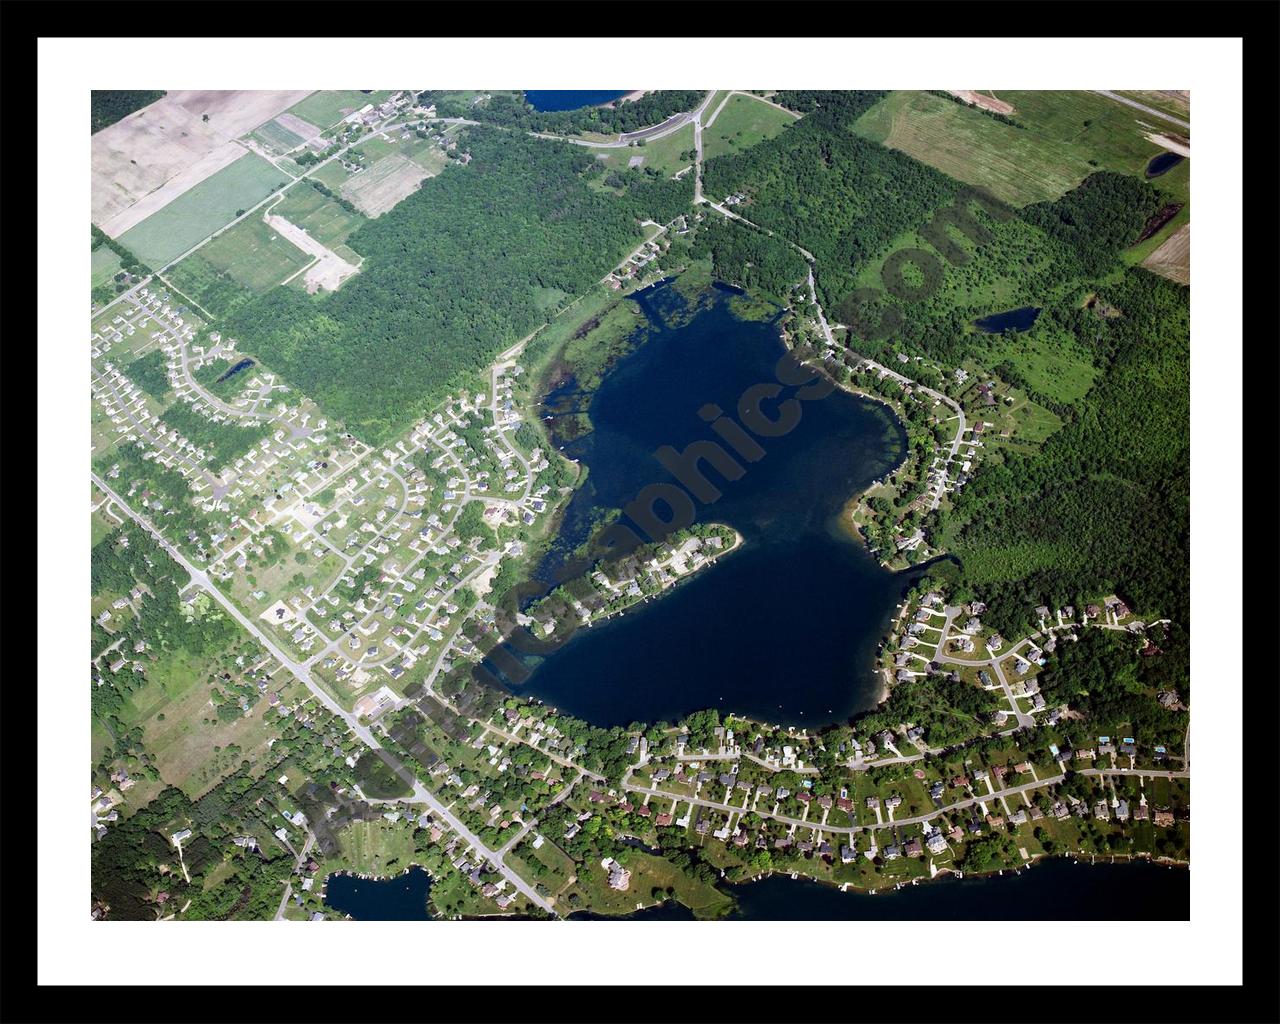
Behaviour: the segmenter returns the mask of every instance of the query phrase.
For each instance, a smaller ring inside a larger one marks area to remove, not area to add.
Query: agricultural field
[[[327,128],[340,121],[349,114],[369,104],[378,104],[391,95],[391,90],[378,90],[366,92],[358,90],[323,90],[314,93],[290,108],[288,113],[322,129]]]
[[[272,214],[281,217],[306,230],[314,239],[327,246],[332,247],[345,242],[349,236],[365,222],[365,218],[342,208],[337,202],[303,183],[286,191],[280,202],[271,208]]]
[[[213,239],[195,254],[251,291],[262,292],[282,282],[288,277],[311,262],[311,257],[283,237],[256,215],[242,221]],[[188,261],[183,259],[171,272],[178,287],[183,290],[178,272]]]
[[[745,95],[731,95],[712,123],[702,130],[704,159],[709,160],[722,154],[742,150],[779,134],[796,120],[795,116],[759,99]]]
[[[341,189],[341,194],[367,216],[376,217],[388,211],[413,192],[424,179],[431,176],[422,166],[402,154],[394,153],[380,158],[367,169],[348,179]]]
[[[253,131],[249,137],[259,143],[270,152],[277,155],[284,154],[306,142],[306,137],[291,130],[280,123],[279,119],[273,119]]]
[[[1143,267],[1186,286],[1190,281],[1190,223],[1181,227],[1141,262]]]
[[[1150,159],[1164,150],[1144,137],[1141,112],[1089,92],[1000,92],[1000,98],[1014,105],[1013,119],[1026,127],[1018,129],[953,101],[929,93],[899,91],[865,112],[853,126],[858,134],[905,153],[964,182],[987,189],[998,198],[1016,206],[1055,199],[1098,169],[1141,175]],[[1156,184],[1168,190],[1167,174]]]
[[[116,238],[244,155],[246,149],[234,140],[269,120],[306,95],[306,91],[237,90],[171,91],[154,103],[93,135],[91,146],[91,219],[109,235]]]
[[[251,208],[285,182],[283,173],[255,154],[246,154],[238,160],[214,174],[120,236],[119,241],[145,262],[159,269],[235,219],[239,211]]]

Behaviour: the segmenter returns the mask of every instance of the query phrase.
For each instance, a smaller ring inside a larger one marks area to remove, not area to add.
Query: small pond
[[[1038,307],[1027,306],[983,317],[975,321],[975,326],[987,333],[1003,333],[1009,331],[1020,332],[1028,329],[1034,324],[1042,309]]]
[[[1148,179],[1160,176],[1179,164],[1185,159],[1182,155],[1170,152],[1162,152],[1151,159],[1146,168],[1145,174]]]

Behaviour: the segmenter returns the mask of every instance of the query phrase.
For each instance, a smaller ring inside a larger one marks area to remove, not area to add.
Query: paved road
[[[1094,90],[1095,93],[1105,96],[1113,100],[1168,122],[1173,123],[1190,130],[1191,126],[1188,121],[1183,120],[1113,92],[1102,90]]]
[[[380,744],[370,730],[343,708],[310,678],[306,670],[283,651],[211,583],[206,573],[198,569],[147,520],[127,505],[120,496],[95,474],[90,476],[102,491],[113,498],[125,512],[151,534],[170,556],[189,573],[192,583],[202,588],[216,600],[287,669],[312,692],[320,703],[345,722],[364,744],[372,749],[381,749]],[[488,849],[440,800],[415,778],[413,796],[406,801],[426,804],[453,828],[455,832],[483,858],[490,861],[516,888],[537,905],[551,913],[552,907],[513,870],[507,867],[497,853]]]

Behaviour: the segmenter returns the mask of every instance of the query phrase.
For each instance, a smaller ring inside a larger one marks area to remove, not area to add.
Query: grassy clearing
[[[122,269],[118,255],[104,244],[91,253],[91,283],[94,288],[111,282],[116,274]]]
[[[1181,121],[1190,121],[1190,107],[1189,102],[1178,96],[1171,96],[1164,92],[1151,90],[1112,90],[1119,95],[1129,98],[1170,115]]]
[[[355,872],[379,875],[386,874],[397,874],[406,869],[414,859],[415,851],[412,832],[404,821],[394,822],[383,820],[356,822],[338,836],[341,851],[340,866]]]
[[[703,130],[704,159],[709,160],[726,153],[740,151],[779,134],[797,119],[790,114],[756,98],[744,95],[734,95],[728,100],[711,127]]]
[[[203,247],[198,254],[214,267],[226,273],[243,286],[255,292],[264,292],[311,262],[311,257],[282,237],[259,217],[252,217],[241,222]]]
[[[350,113],[367,105],[380,103],[390,95],[390,91],[380,90],[365,92],[358,90],[321,90],[294,105],[288,112],[320,128],[326,128],[341,120]]]
[[[962,181],[987,189],[999,198],[1017,206],[1057,198],[1099,168],[1141,175],[1150,159],[1163,150],[1143,136],[1142,113],[1090,92],[1000,92],[1017,110],[1013,116],[1024,128],[1012,127],[955,102],[925,92],[895,92],[861,116],[853,128],[858,134],[903,152]]]
[[[694,150],[694,136],[692,124],[688,124],[677,131],[654,141],[649,141],[643,146],[634,145],[601,151],[608,156],[600,162],[610,169],[627,170],[631,158],[642,157],[641,167],[655,169],[668,176],[673,175],[694,162],[692,156],[684,156]]]
[[[1007,360],[1015,364],[1034,390],[1057,401],[1072,403],[1083,397],[1091,387],[1099,372],[1086,353],[1078,350],[1068,335],[1046,337],[1042,333],[1033,335],[1009,333],[995,336],[988,348],[988,359],[994,366]]]
[[[304,183],[288,190],[279,204],[272,209],[272,213],[306,229],[313,238],[330,247],[344,242],[366,220],[358,214],[349,212],[311,186]]]
[[[286,181],[283,173],[255,154],[247,154],[168,204],[122,235],[118,241],[145,262],[158,269],[236,218],[237,211],[250,208]]]

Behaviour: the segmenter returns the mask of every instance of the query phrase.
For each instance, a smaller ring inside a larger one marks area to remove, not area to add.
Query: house
[[[1143,803],[1134,808],[1132,816],[1134,821],[1145,821],[1149,819],[1149,807]]]
[[[1174,816],[1169,810],[1156,810],[1152,818],[1154,826],[1166,828],[1174,826]]]
[[[629,887],[631,872],[625,868],[612,858],[605,858],[601,863],[608,873],[608,883],[610,888],[620,891],[626,891]]]
[[[886,861],[898,859],[902,854],[901,849],[896,845],[889,845],[884,848],[884,858]]]
[[[1095,804],[1094,813],[1095,818],[1105,821],[1110,819],[1110,808],[1105,800],[1100,800]]]
[[[1011,824],[1018,825],[1024,824],[1027,820],[1027,815],[1024,809],[1020,808],[1009,815],[1008,819]]]
[[[655,824],[660,827],[666,827],[672,825],[672,815],[669,813],[659,813],[655,819]]]
[[[1128,821],[1130,814],[1130,810],[1127,801],[1123,800],[1119,800],[1116,805],[1115,810],[1115,816],[1117,821]]]
[[[842,845],[840,849],[841,862],[845,864],[853,862],[856,858],[856,852],[850,845]]]
[[[940,831],[934,831],[926,841],[926,846],[930,853],[936,855],[940,854],[948,848],[945,839]]]
[[[923,850],[919,839],[913,837],[907,841],[904,847],[905,854],[910,857],[917,857],[922,855]]]
[[[880,799],[876,796],[868,796],[865,801],[867,809],[876,810],[880,805]]]

